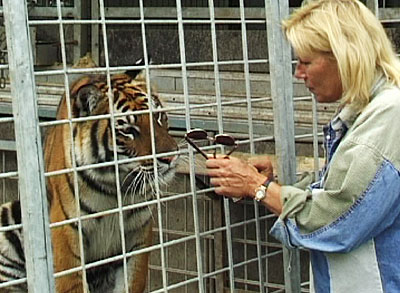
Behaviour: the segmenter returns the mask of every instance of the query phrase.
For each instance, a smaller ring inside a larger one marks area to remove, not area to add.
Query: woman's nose
[[[304,67],[301,63],[297,63],[295,70],[295,74],[294,74],[297,79],[303,79],[303,81],[306,77],[306,76],[305,72]]]

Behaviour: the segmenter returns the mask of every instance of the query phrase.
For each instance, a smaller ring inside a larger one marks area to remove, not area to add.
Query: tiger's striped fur
[[[154,131],[155,141],[155,154],[176,152],[178,148],[174,139],[168,134],[168,122],[165,112],[155,111],[151,122],[149,112],[122,116],[118,114],[149,109],[151,102],[153,110],[163,107],[153,88],[149,99],[145,77],[137,72],[111,75],[111,89],[109,92],[106,76],[86,76],[76,81],[70,88],[71,116],[77,118],[109,114],[109,105],[108,92],[112,93],[114,124],[107,118],[69,123],[53,126],[47,133],[44,146],[44,153],[47,172],[73,168],[74,155],[77,168],[93,164],[114,161],[114,154],[112,132],[115,127],[116,151],[119,160],[152,155],[151,127]],[[52,223],[58,222],[113,209],[117,212],[118,204],[115,163],[104,167],[86,169],[48,177],[47,185],[50,219]],[[55,273],[81,266],[81,257],[78,225],[82,226],[82,239],[85,265],[107,258],[121,255],[122,249],[120,214],[116,212],[51,228]],[[90,292],[125,292],[123,260],[118,260],[86,270],[86,285],[81,271],[56,278],[56,293],[84,292],[84,287]],[[154,161],[149,158],[144,160],[128,161],[118,165],[119,182],[122,205],[126,206],[154,199],[155,186]],[[152,216],[152,207],[141,206],[123,211],[123,227],[126,251],[131,252],[151,245]],[[141,253],[128,258],[127,265],[129,292],[141,292],[145,289],[148,265],[148,253]],[[177,159],[176,155],[156,157],[159,182],[167,184],[173,178]],[[65,94],[58,107],[57,120],[68,119],[67,97]],[[17,250],[9,255],[18,256],[11,262],[20,269],[17,278],[24,274],[24,260]],[[22,235],[18,234],[15,246],[9,245],[10,250],[23,245]],[[17,203],[9,203],[1,208],[9,213]],[[0,279],[4,282],[4,267],[0,261]],[[3,240],[7,237],[7,233],[1,233],[0,247],[5,247]],[[77,203],[76,194],[80,195]]]
[[[25,277],[25,260],[23,248],[23,238],[22,229],[19,228],[0,233],[0,274],[2,282],[10,281],[20,279]],[[21,224],[21,210],[19,201],[4,203],[0,208],[1,226],[4,227]],[[18,285],[13,286],[10,290],[0,289],[0,292],[27,292],[26,282]]]

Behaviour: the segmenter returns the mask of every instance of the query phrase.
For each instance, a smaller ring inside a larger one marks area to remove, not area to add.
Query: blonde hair
[[[371,11],[358,0],[316,0],[314,1],[306,1],[306,4],[294,12],[287,20],[283,21],[283,30],[294,49],[299,56],[309,56],[313,54],[328,54],[334,58],[338,65],[340,78],[342,83],[343,93],[341,103],[351,103],[361,111],[370,101],[370,93],[378,74],[382,72],[390,83],[400,86],[400,60],[396,57],[394,49],[381,24]]]

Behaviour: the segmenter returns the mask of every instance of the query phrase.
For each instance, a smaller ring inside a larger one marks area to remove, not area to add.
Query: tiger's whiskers
[[[151,191],[151,194],[156,194],[156,188],[155,177],[153,167],[151,170],[142,166],[137,166],[128,173],[124,178],[121,185],[122,186],[129,184],[125,190],[124,194],[125,198],[132,197],[135,203],[135,195],[143,195],[145,201],[148,201],[147,195],[147,191]],[[159,174],[163,174],[170,169],[166,166],[157,163],[157,170]],[[159,186],[167,186],[167,180],[162,176],[158,177]],[[160,195],[162,192],[160,189]]]
[[[178,143],[177,141],[178,149],[186,149],[188,148],[188,144],[187,142],[183,137]]]

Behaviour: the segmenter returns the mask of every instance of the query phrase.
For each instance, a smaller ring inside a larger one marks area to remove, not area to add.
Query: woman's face
[[[306,87],[314,94],[317,101],[323,103],[328,103],[337,101],[341,98],[343,90],[342,89],[342,84],[340,80],[339,72],[337,64],[335,60],[324,55],[319,54],[311,56],[299,56],[297,66],[296,64],[295,77],[304,80]]]

